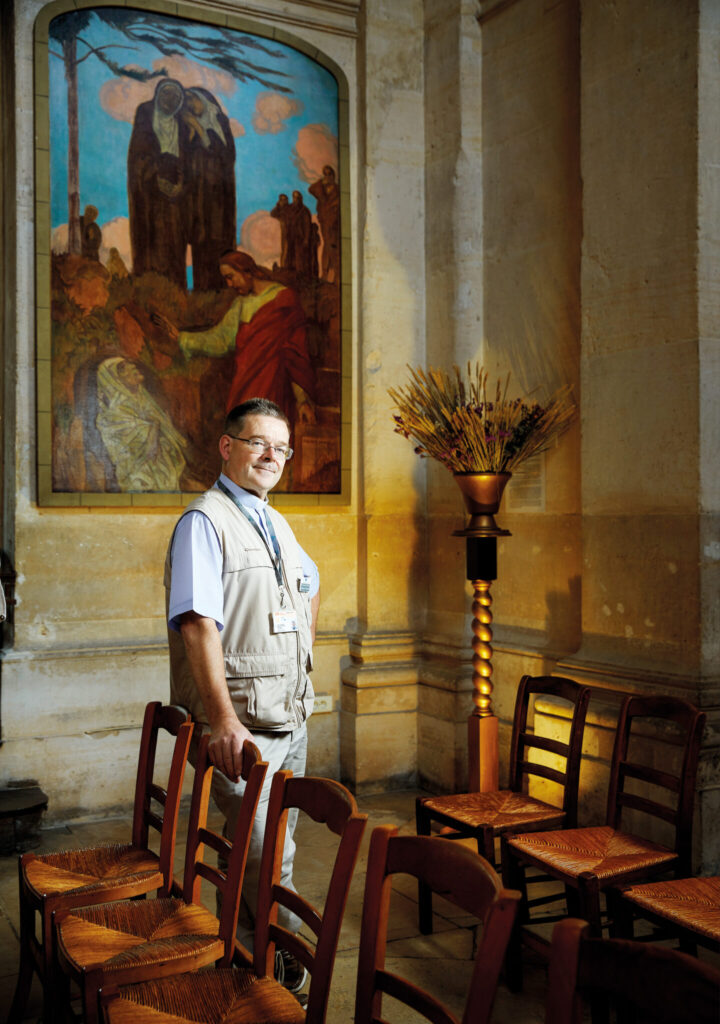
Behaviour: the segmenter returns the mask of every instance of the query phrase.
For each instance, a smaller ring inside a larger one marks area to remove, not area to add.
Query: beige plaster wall
[[[661,659],[670,671],[694,671],[699,667],[699,576],[697,572],[699,487],[698,289],[696,271],[697,233],[697,144],[696,93],[697,21],[687,6],[663,2],[613,18],[598,2],[583,8],[582,154],[584,191],[583,293],[583,498],[586,571],[583,580],[583,629],[587,643],[618,649],[638,666]]]
[[[49,820],[97,813],[131,802],[139,726],[144,705],[149,699],[166,699],[168,692],[162,568],[167,543],[180,510],[40,509],[36,505],[35,462],[33,103],[33,22],[44,5],[37,0],[16,4],[17,117],[16,121],[18,242],[13,375],[18,415],[10,445],[16,452],[11,509],[5,521],[5,547],[13,550],[17,574],[14,643],[2,660],[0,786],[35,779],[49,795]],[[358,475],[354,471],[350,504],[335,504],[319,512],[302,505],[285,510],[300,541],[317,560],[322,578],[322,605],[314,681],[317,691],[331,695],[333,712],[315,717],[311,723],[310,771],[337,776],[339,772],[339,715],[341,666],[348,658],[347,624],[357,620]],[[350,136],[356,139],[356,46],[358,5],[308,4],[266,0],[251,7],[258,23],[281,28],[317,48],[344,70],[350,89]],[[355,350],[351,346],[344,370],[349,420],[357,424],[357,393],[348,386],[357,375]],[[357,152],[353,144],[349,158],[352,194],[358,193]],[[357,277],[345,286],[349,306],[358,309]],[[344,234],[358,239],[355,204]],[[167,13],[188,13],[191,7],[166,2]],[[358,434],[352,433],[345,450],[352,454]],[[246,6],[239,2],[228,6],[240,13]],[[357,266],[357,251],[345,250]],[[202,0],[191,9],[212,8]],[[358,322],[347,323],[356,336]]]
[[[618,691],[672,692],[705,706],[708,712],[698,796],[698,864],[706,870],[717,865],[717,668],[705,660],[717,640],[717,571],[711,537],[717,537],[716,502],[706,483],[709,435],[717,426],[717,390],[712,388],[712,338],[718,333],[708,252],[717,233],[717,205],[709,201],[715,140],[703,113],[717,107],[717,77],[706,60],[713,37],[712,15],[699,20],[699,6],[662,2],[611,11],[595,1],[582,3],[581,116],[583,199],[582,297],[582,504],[583,510],[582,647],[559,667],[596,686],[595,713],[613,722]]]

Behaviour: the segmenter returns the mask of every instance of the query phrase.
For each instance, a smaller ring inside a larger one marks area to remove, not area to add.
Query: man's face
[[[224,433],[219,442],[220,453],[224,461],[223,471],[233,482],[261,498],[265,498],[269,490],[277,484],[281,477],[284,469],[284,460],[271,448],[259,454],[255,453],[244,441],[238,440]],[[289,430],[283,420],[271,416],[257,415],[247,415],[241,429],[237,430],[238,435],[247,439],[260,439],[273,445],[289,447]]]
[[[227,264],[220,264],[220,271],[226,285],[236,291],[241,295],[248,295],[252,292],[253,286],[253,279],[251,275],[246,274],[232,266]]]

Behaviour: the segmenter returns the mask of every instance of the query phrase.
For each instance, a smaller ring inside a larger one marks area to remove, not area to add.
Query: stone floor
[[[417,925],[417,903],[415,887],[408,878],[398,880],[391,908],[392,928],[388,945],[388,965],[431,990],[457,1013],[461,1013],[472,963],[473,923],[462,912],[443,901],[437,901],[434,934],[421,937]],[[365,862],[370,831],[378,824],[392,823],[405,833],[414,833],[414,793],[404,791],[360,799],[360,808],[370,816],[342,928],[333,980],[327,1024],[348,1024],[352,1023]],[[17,856],[0,857],[0,1021],[6,1018],[14,990],[19,954],[18,931]],[[335,848],[327,842],[327,830],[301,816],[297,829],[296,886],[311,899],[322,898]],[[115,842],[126,842],[130,832],[130,818],[115,819],[44,830],[38,853]],[[523,993],[515,996],[502,986],[498,992],[493,1020],[501,1024],[535,1024],[544,1020],[544,993],[546,978],[544,967],[529,968]],[[384,1005],[385,1016],[396,1024],[419,1020],[416,1015],[388,999]],[[25,1020],[35,1022],[40,1017],[40,993],[36,978]],[[179,845],[175,872],[180,876],[185,847]]]

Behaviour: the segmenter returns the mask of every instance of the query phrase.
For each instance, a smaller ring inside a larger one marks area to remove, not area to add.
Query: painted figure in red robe
[[[311,423],[315,421],[315,377],[306,342],[306,317],[296,293],[275,280],[246,253],[231,251],[220,258],[220,272],[226,284],[237,294],[226,314],[217,325],[205,331],[181,331],[163,316],[155,313],[154,318],[178,344],[187,359],[197,354],[221,357],[235,349],[234,372],[225,403],[228,410],[251,397],[260,396],[267,398],[289,412],[291,422]]]

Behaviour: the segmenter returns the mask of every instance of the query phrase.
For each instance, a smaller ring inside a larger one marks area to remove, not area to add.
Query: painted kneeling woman
[[[143,375],[133,363],[121,357],[110,357],[100,364],[97,375],[98,411],[96,424],[115,470],[120,491],[177,491],[181,489],[180,480],[186,466],[184,451],[189,443],[174,427],[169,416],[150,395],[143,382]]]

